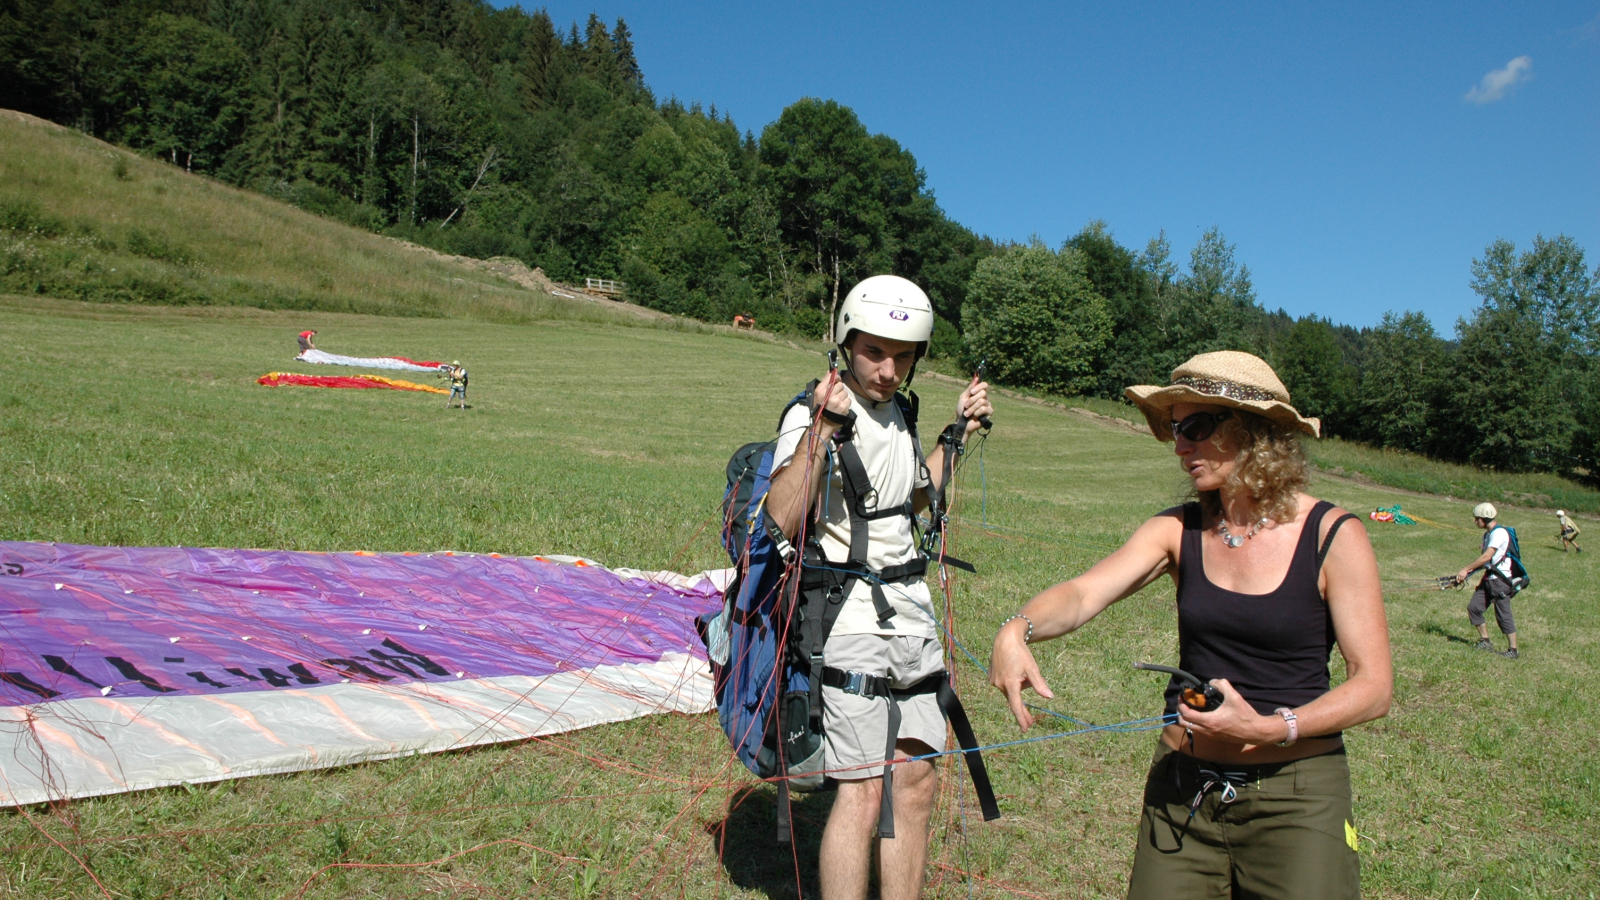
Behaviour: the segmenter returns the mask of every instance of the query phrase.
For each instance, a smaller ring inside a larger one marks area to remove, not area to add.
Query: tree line
[[[1127,384],[1164,384],[1173,368],[1195,353],[1224,349],[1253,351],[1273,364],[1301,412],[1321,418],[1326,434],[1497,469],[1554,472],[1593,482],[1600,465],[1600,268],[1588,269],[1583,249],[1568,236],[1537,237],[1520,253],[1511,241],[1498,239],[1470,264],[1471,284],[1482,304],[1445,338],[1421,312],[1387,312],[1377,326],[1356,329],[1312,314],[1299,318],[1265,310],[1256,298],[1247,266],[1235,261],[1235,248],[1213,227],[1193,247],[1186,271],[1174,264],[1164,233],[1138,253],[1119,245],[1104,224],[1096,221],[1055,250],[1040,243],[1002,247],[977,265],[966,298],[964,351],[970,363],[984,358],[1000,379],[1052,391],[1120,398]]]
[[[1000,242],[976,234],[945,216],[913,154],[836,102],[802,98],[756,135],[711,106],[655,97],[639,67],[626,21],[557,25],[544,10],[495,9],[480,0],[13,0],[0,6],[0,105],[48,118],[183,167],[276,196],[326,216],[465,256],[514,256],[564,282],[594,276],[625,280],[630,300],[668,312],[716,321],[749,312],[766,328],[823,337],[842,292],[868,273],[895,272],[921,283],[936,305],[935,354],[987,365],[1002,383],[1118,398],[1128,383],[1163,383],[1173,367],[1197,351],[1228,348],[1256,351],[1274,364],[1304,412],[1323,417],[1327,433],[1497,468],[1584,474],[1600,469],[1600,370],[1594,365],[1599,278],[1569,237],[1539,238],[1525,252],[1498,240],[1470,268],[1482,306],[1445,338],[1419,313],[1390,314],[1376,327],[1360,329],[1264,309],[1234,248],[1215,227],[1202,235],[1181,267],[1163,233],[1138,251],[1121,245],[1103,223],[1093,223],[1060,247]]]

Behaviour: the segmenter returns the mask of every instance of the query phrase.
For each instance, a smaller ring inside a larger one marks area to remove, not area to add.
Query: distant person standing
[[[1577,539],[1580,533],[1580,529],[1571,520],[1563,510],[1558,510],[1556,514],[1559,522],[1559,537],[1561,541],[1563,551],[1568,552],[1568,544],[1581,553],[1582,549],[1577,543]]]
[[[303,354],[308,351],[315,349],[313,340],[316,333],[314,330],[306,330],[298,334],[299,353]]]
[[[1498,626],[1508,640],[1509,648],[1503,655],[1516,660],[1519,655],[1511,602],[1515,589],[1512,583],[1513,572],[1510,558],[1511,535],[1507,527],[1497,523],[1497,508],[1492,504],[1484,501],[1473,508],[1474,523],[1485,532],[1480,556],[1456,574],[1457,583],[1465,583],[1472,572],[1482,567],[1485,571],[1467,607],[1470,622],[1477,630],[1481,639],[1476,646],[1479,650],[1494,651],[1495,647],[1489,636],[1485,613],[1489,605],[1493,605]]]
[[[466,406],[466,394],[469,378],[467,370],[463,367],[459,361],[453,361],[448,367],[442,367],[441,375],[448,377],[450,384],[450,394],[447,400],[446,409],[460,397],[460,408],[464,410]]]

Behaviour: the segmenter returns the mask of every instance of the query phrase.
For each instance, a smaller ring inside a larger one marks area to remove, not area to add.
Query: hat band
[[[1270,392],[1233,382],[1215,379],[1184,376],[1172,379],[1172,386],[1185,386],[1203,394],[1223,397],[1244,402],[1284,402]]]

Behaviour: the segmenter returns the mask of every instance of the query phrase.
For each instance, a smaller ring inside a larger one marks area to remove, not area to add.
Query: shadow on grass
[[[1446,638],[1450,642],[1473,646],[1477,644],[1476,640],[1462,637],[1447,630],[1436,623],[1428,623],[1418,628],[1425,634]]]
[[[716,844],[723,867],[732,882],[742,888],[757,891],[774,900],[796,900],[819,897],[818,871],[822,831],[836,796],[834,792],[791,795],[791,813],[793,821],[793,843],[786,846],[776,842],[775,791],[771,786],[763,786],[736,794],[730,800],[726,818],[722,822],[709,824],[706,830]]]

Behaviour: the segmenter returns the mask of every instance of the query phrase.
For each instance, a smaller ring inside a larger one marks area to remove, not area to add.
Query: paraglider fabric
[[[1370,519],[1380,522],[1390,522],[1401,525],[1416,525],[1416,520],[1402,512],[1402,507],[1397,504],[1388,508],[1379,507],[1369,514]]]
[[[418,361],[398,356],[391,356],[372,358],[355,357],[332,354],[316,349],[308,349],[296,357],[296,361],[318,364],[329,364],[355,367],[397,370],[435,372],[445,363],[437,361]]]
[[[314,376],[291,373],[274,372],[264,375],[257,379],[258,384],[271,387],[292,386],[335,388],[381,388],[446,394],[446,390],[438,387],[370,375],[330,376]]]
[[[0,806],[308,769],[531,737],[664,712],[700,713],[711,709],[711,677],[691,621],[720,605],[726,571],[694,576],[607,568],[572,557],[502,557],[493,555],[332,553],[174,548],[127,548],[0,541]]]

